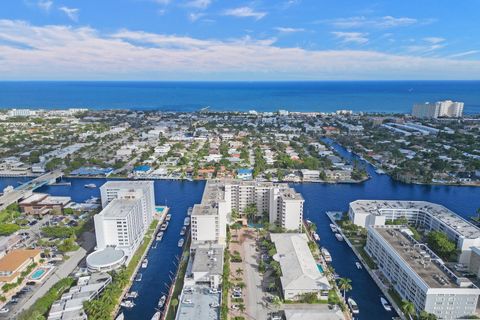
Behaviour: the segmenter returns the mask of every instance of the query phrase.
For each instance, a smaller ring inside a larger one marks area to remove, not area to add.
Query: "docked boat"
[[[342,235],[338,233],[335,233],[335,237],[336,237],[338,241],[343,241],[344,240]]]
[[[178,247],[182,247],[184,243],[184,239],[182,237],[178,242],[178,244],[177,242]]]
[[[160,308],[160,309],[164,307],[166,300],[166,295],[164,295],[159,299],[158,304],[158,308]]]
[[[100,198],[92,196],[91,198],[85,201],[85,203],[90,204],[96,204],[100,202]]]
[[[165,232],[160,231],[156,236],[156,241],[161,241],[163,239],[164,233]]]
[[[329,251],[325,248],[321,248],[322,255],[324,256],[325,261],[329,263],[332,262],[332,259]]]
[[[141,267],[145,269],[146,268],[148,267],[148,260],[146,257],[142,262],[142,263]]]
[[[160,230],[163,231],[167,230],[169,222],[168,224],[168,220],[167,222],[165,222],[161,225]]]
[[[380,302],[381,300],[382,305],[386,311],[391,311],[392,309],[390,305],[387,300],[383,297],[380,297]]]
[[[128,293],[125,296],[125,298],[130,299],[128,298],[134,299],[138,297],[138,292],[136,291],[132,291]]]
[[[187,211],[187,215],[190,216],[192,215],[193,207],[189,207]]]
[[[330,224],[330,229],[331,227],[332,232],[337,232],[337,228],[335,224]]]
[[[357,303],[352,299],[354,298],[349,297],[347,300],[349,306],[353,314],[359,314],[359,309]]]
[[[362,266],[360,262],[356,262],[355,264],[356,264],[357,269],[362,269]]]
[[[190,217],[186,217],[184,220],[184,226],[189,226],[190,222]]]
[[[165,218],[166,221],[170,221],[171,219],[171,214],[167,214]]]
[[[116,320],[124,320],[124,316],[123,312],[119,314],[118,315],[115,319]]]
[[[120,303],[120,305],[123,307],[128,308],[132,308],[136,305],[135,304],[133,301],[129,300],[125,300]]]
[[[312,221],[308,219],[305,220],[308,225],[311,225],[312,223]]]
[[[312,235],[315,241],[320,241],[320,239],[319,235],[315,232],[314,231]]]
[[[187,228],[184,226],[183,226],[180,232],[181,237],[182,236],[186,234]]]
[[[97,187],[96,184],[92,183],[88,183],[90,184],[85,184],[84,187],[87,188],[96,188]]]
[[[135,278],[135,281],[140,282],[142,279],[142,274],[140,273],[138,273]]]
[[[156,311],[154,315],[152,316],[151,320],[160,320],[161,318],[161,313],[160,311]]]
[[[381,169],[379,169],[375,170],[376,173],[382,175],[380,174],[385,174],[385,171]]]

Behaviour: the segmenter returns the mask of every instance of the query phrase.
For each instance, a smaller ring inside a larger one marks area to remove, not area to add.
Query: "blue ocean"
[[[45,82],[0,82],[0,108],[52,108],[85,107],[96,109],[133,109],[173,111],[195,111],[208,105],[212,111],[274,111],[278,110],[330,112],[340,109],[350,109],[355,111],[393,113],[409,113],[414,103],[447,99],[465,102],[465,114],[480,113],[480,81],[353,81],[331,82],[326,81],[314,82],[93,82],[89,81],[75,82]]]

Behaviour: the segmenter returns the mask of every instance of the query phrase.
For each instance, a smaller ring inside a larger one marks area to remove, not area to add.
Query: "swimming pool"
[[[166,207],[156,207],[155,210],[156,208],[156,212],[162,214],[160,213],[164,213],[163,212],[165,208]]]
[[[30,277],[31,280],[38,280],[42,278],[46,272],[46,270],[42,268],[39,268],[34,271]]]
[[[318,270],[322,273],[324,273],[324,271],[322,265],[318,264],[317,265]]]

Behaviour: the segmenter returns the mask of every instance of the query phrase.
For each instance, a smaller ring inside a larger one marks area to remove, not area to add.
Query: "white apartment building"
[[[357,225],[364,227],[371,225],[385,225],[386,220],[394,220],[400,218],[406,218],[410,223],[428,231],[431,230],[441,231],[447,235],[449,239],[456,242],[457,248],[460,251],[459,262],[468,265],[470,262],[472,247],[480,247],[480,229],[445,207],[441,205],[424,201],[371,200],[358,200],[350,203],[349,208],[349,215],[352,222]]]
[[[194,206],[192,213],[192,242],[193,246],[208,243],[217,243],[225,245],[226,241],[226,227],[231,219],[231,214],[233,210],[237,211],[239,214],[243,214],[248,205],[255,205],[257,210],[257,215],[261,216],[265,215],[269,217],[269,222],[285,229],[298,231],[302,229],[303,209],[304,199],[300,194],[296,192],[286,184],[275,184],[266,182],[228,180],[222,181],[218,180],[214,181],[208,181],[205,187],[201,203]]]
[[[409,229],[399,226],[377,226],[369,225],[365,250],[371,257],[402,299],[413,302],[417,312],[426,311],[434,314],[440,319],[456,319],[475,314],[478,298],[480,291],[469,279],[456,277],[452,271],[447,268],[441,259],[437,256],[425,245],[414,240]]]
[[[33,110],[27,109],[12,109],[8,111],[7,115],[10,117],[21,117],[19,116],[27,117],[35,115],[37,113]]]
[[[463,116],[464,102],[454,102],[450,100],[446,100],[444,101],[439,101],[435,103],[430,103],[428,102],[420,104],[414,104],[412,111],[412,116],[419,118],[434,118],[443,117],[458,118]]]
[[[114,247],[123,250],[128,257],[131,257],[142,242],[146,229],[144,228],[142,203],[141,199],[114,199],[106,205],[100,213],[94,216],[95,231],[97,244],[96,247],[97,250],[102,250],[108,247]]]
[[[152,221],[155,210],[154,181],[108,181],[100,187],[102,206],[104,208],[114,199],[140,199],[142,206],[143,222],[145,231],[149,227]]]

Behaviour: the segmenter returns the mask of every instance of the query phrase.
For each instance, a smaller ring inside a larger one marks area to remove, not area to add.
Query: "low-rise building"
[[[29,266],[34,263],[39,263],[40,257],[42,251],[37,249],[14,249],[1,258],[0,259],[0,283],[12,283],[17,281],[23,271]]]

